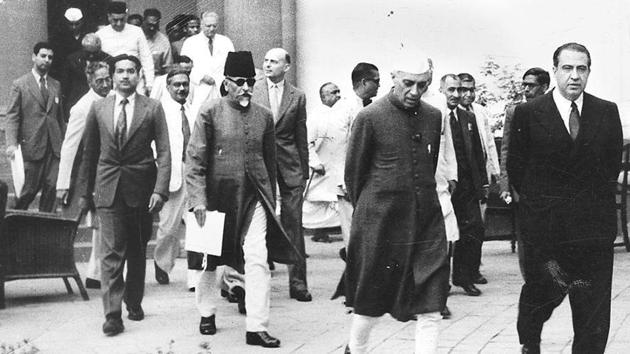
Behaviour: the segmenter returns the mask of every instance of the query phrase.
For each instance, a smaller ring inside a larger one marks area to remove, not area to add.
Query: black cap
[[[255,69],[251,52],[249,51],[239,51],[237,52],[229,52],[226,61],[224,69],[224,75],[234,77],[243,77],[247,78],[251,77],[255,77]]]
[[[121,1],[113,1],[109,4],[108,9],[108,13],[115,14],[126,14],[127,12],[127,6],[125,2]]]

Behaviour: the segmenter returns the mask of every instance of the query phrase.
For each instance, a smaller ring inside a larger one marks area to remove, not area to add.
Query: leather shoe
[[[473,284],[458,284],[466,293],[469,296],[477,296],[481,295],[481,291]]]
[[[443,319],[450,319],[452,315],[452,314],[447,306],[445,304],[445,306],[441,312],[440,312]]]
[[[290,289],[290,298],[295,299],[300,302],[308,302],[312,301],[312,297],[308,290],[304,289]]]
[[[101,284],[99,280],[94,279],[90,278],[86,278],[85,283],[85,287],[89,289],[99,289],[101,288]]]
[[[155,278],[158,283],[162,285],[170,284],[169,283],[170,280],[168,274],[158,266],[156,262],[154,262],[155,274]]]
[[[103,333],[108,336],[114,336],[124,331],[124,326],[121,318],[108,318],[102,327]]]
[[[128,308],[128,319],[134,321],[142,321],[144,318],[144,314],[143,310],[141,306],[137,307],[139,308]]]
[[[540,354],[540,346],[537,342],[536,344],[525,344],[522,346],[521,353],[526,354]]]
[[[200,323],[199,326],[199,330],[202,335],[213,335],[216,333],[215,316],[216,315],[213,315],[209,317],[201,317]]]
[[[473,284],[479,284],[484,285],[488,283],[488,281],[482,274],[478,273],[475,275],[473,280]]]
[[[235,286],[232,290],[232,296],[235,298],[238,305],[238,310],[240,314],[246,314],[245,299],[245,291],[242,287],[238,286]],[[230,296],[228,296],[228,300],[230,300]]]
[[[351,352],[349,346],[350,345],[346,345],[344,352],[344,354],[351,354]]]
[[[276,348],[280,346],[280,340],[269,335],[266,331],[255,332],[251,332],[247,331],[246,334],[246,343],[250,345],[257,345],[268,348]]]

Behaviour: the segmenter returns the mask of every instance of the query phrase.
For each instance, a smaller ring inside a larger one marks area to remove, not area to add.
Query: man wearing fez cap
[[[448,288],[449,270],[444,222],[436,190],[435,173],[440,144],[441,112],[420,99],[433,79],[430,59],[421,59],[405,53],[398,62],[408,61],[391,72],[393,87],[386,96],[376,100],[359,112],[353,124],[346,158],[345,181],[354,210],[345,271],[345,286],[346,304],[354,309],[349,343],[346,352],[363,353],[367,350],[369,333],[379,317],[387,313],[400,321],[417,320],[415,336],[415,353],[436,353],[441,316],[439,311],[444,307]]]
[[[142,64],[144,81],[139,83],[139,92],[144,94],[144,88],[150,92],[154,79],[154,63],[150,48],[143,31],[139,27],[126,24],[127,20],[127,7],[125,2],[117,1],[112,1],[108,7],[107,16],[109,24],[96,32],[101,40],[101,49],[112,57],[125,54],[137,57]]]
[[[216,330],[215,321],[217,292],[215,288],[216,266],[227,265],[245,274],[246,338],[247,344],[268,347],[279,347],[280,341],[267,333],[270,303],[270,272],[267,259],[282,263],[294,263],[300,260],[301,255],[291,242],[275,215],[276,153],[273,116],[269,110],[251,101],[255,72],[251,52],[229,52],[224,69],[225,80],[222,84],[227,96],[208,101],[201,107],[194,126],[187,151],[186,178],[189,200],[189,209],[194,211],[199,226],[205,225],[206,211],[218,211],[225,214],[221,256],[209,256],[204,260],[204,254],[188,252],[189,269],[204,269],[196,287],[196,303],[201,316],[200,329],[201,334],[214,334]]]

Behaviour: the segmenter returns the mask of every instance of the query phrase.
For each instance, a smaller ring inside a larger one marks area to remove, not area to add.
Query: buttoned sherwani
[[[25,181],[20,195],[16,202],[16,209],[27,209],[41,188],[42,194],[40,198],[39,210],[50,212],[54,210],[56,195],[55,188],[59,165],[60,150],[65,129],[65,120],[63,114],[60,85],[58,81],[47,75],[46,79],[48,94],[48,98],[45,102],[39,86],[32,71],[15,80],[12,84],[6,114],[6,121],[5,130],[7,146],[20,146],[24,162]]]
[[[412,319],[413,315],[441,311],[446,301],[449,273],[444,223],[436,189],[435,174],[440,144],[441,112],[423,101],[418,108],[405,109],[391,92],[387,97],[380,98],[362,110],[355,119],[348,147],[345,169],[345,180],[350,198],[355,208],[348,248],[345,281],[346,305],[353,307],[356,314],[374,317],[389,313],[398,320],[405,321]]]

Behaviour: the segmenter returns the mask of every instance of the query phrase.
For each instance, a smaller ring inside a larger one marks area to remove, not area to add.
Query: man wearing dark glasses
[[[206,211],[218,211],[225,214],[222,242],[222,251],[220,257],[208,255],[205,261],[202,253],[188,252],[188,264],[190,269],[203,270],[196,287],[196,303],[201,316],[199,329],[202,334],[211,335],[216,333],[215,319],[216,307],[216,269],[218,265],[228,265],[245,276],[246,344],[268,347],[280,347],[280,341],[267,333],[270,307],[271,274],[267,263],[268,259],[282,263],[297,263],[300,259],[300,254],[288,238],[275,214],[276,188],[276,148],[273,117],[269,110],[251,101],[255,82],[255,71],[251,52],[230,52],[227,57],[221,89],[226,96],[220,99],[208,101],[200,110],[195,123],[187,150],[186,179],[190,210],[194,210],[197,223],[202,227],[206,221]]]

